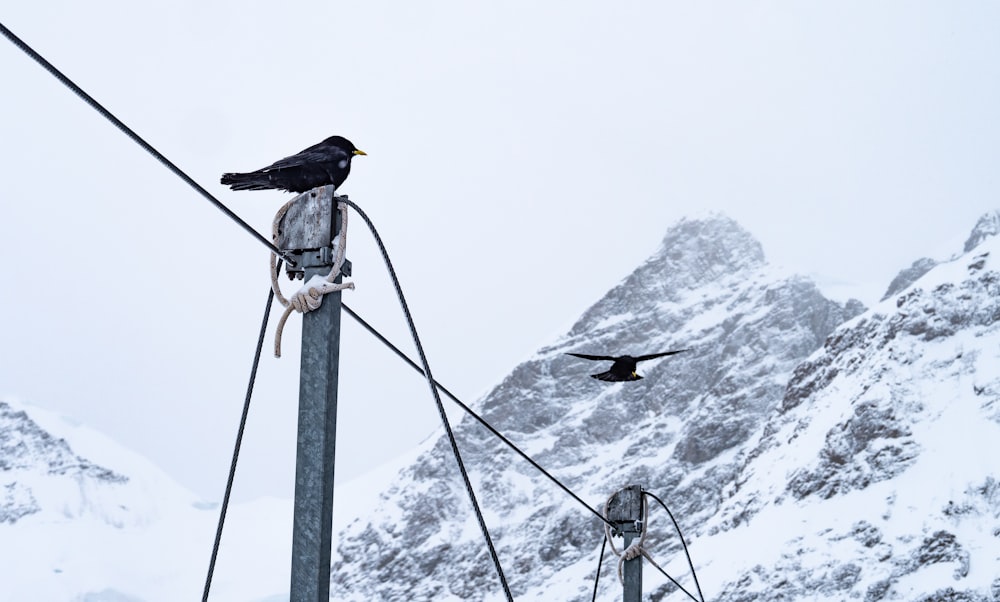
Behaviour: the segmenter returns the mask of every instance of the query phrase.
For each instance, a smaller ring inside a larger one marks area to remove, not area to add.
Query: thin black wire
[[[77,85],[31,47],[0,22],[0,32],[15,45],[126,135],[194,189],[225,214],[273,252],[294,266],[295,262],[262,235],[153,147]]]
[[[672,513],[667,506],[659,497],[652,493],[644,490],[642,493],[656,500],[666,511],[673,523],[680,539],[689,564],[690,570],[696,585],[701,602],[704,602],[704,598],[697,575],[682,532]],[[673,581],[693,599],[695,598],[675,581]]]
[[[642,555],[646,557],[646,559],[683,593],[685,594],[695,602],[699,602],[699,600],[670,575],[652,559],[652,557],[643,549],[641,549]],[[642,497],[640,508],[640,516],[648,516],[648,508],[646,500]],[[648,524],[643,524],[642,529],[644,531],[648,528]],[[648,494],[644,489],[641,493]],[[657,498],[657,500],[663,504],[663,502]],[[624,552],[618,555],[623,556]],[[681,539],[683,544],[683,535]],[[674,525],[677,526],[676,520]],[[704,602],[703,598],[700,602]],[[619,572],[619,579],[621,576]],[[685,551],[686,549],[686,543],[685,545]],[[699,594],[700,592],[700,586],[699,588]],[[689,563],[690,561],[690,555],[689,558]],[[693,572],[693,565],[692,570]]]
[[[434,380],[434,385],[468,414],[529,463],[542,474],[548,478],[565,492],[595,515],[599,519],[611,526],[616,527],[609,520],[587,503],[529,456],[472,409],[453,394],[439,382]],[[416,363],[372,326],[345,304],[342,304],[343,309],[366,329],[422,376],[427,376],[424,372]]]
[[[592,602],[596,602],[601,569],[605,553],[605,549],[607,545],[608,540],[606,535],[605,535],[602,542],[601,552],[600,553],[593,591]]]
[[[275,292],[270,287],[256,348],[239,426],[220,514],[203,593],[202,601],[207,602],[221,541],[224,523],[232,491],[237,464],[248,415],[252,395],[270,313]],[[281,266],[281,260],[278,260],[278,270]]]
[[[698,599],[685,588],[675,579],[670,575],[661,567],[649,558],[647,558],[653,566],[655,568],[658,570],[680,590],[695,602],[699,602]],[[704,602],[703,600],[700,602]]]
[[[353,202],[345,198],[338,199],[355,210],[368,226],[378,246],[394,287],[420,358],[423,370],[448,437],[457,464],[463,479],[466,489],[485,539],[508,602],[513,602],[513,598],[495,548],[488,530],[459,450],[458,445],[439,394],[411,314],[386,249],[373,223],[364,211]]]

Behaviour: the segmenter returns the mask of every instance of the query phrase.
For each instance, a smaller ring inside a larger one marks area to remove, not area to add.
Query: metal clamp
[[[312,268],[333,267],[335,258],[335,254],[332,246],[316,249],[287,251],[288,255],[295,261],[295,265],[286,264],[286,272],[290,280],[303,279],[306,268]],[[346,258],[341,268],[341,276],[350,277],[352,272],[352,263]]]

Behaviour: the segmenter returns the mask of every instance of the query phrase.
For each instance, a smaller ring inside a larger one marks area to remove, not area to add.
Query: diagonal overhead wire
[[[45,69],[58,80],[132,140],[195,190],[226,215],[274,253],[292,265],[296,264],[283,252],[209,192],[163,155],[53,65],[0,22],[0,33]]]
[[[484,537],[507,600],[513,602],[513,597],[494,545],[478,502],[451,426],[430,369],[429,364],[400,284],[385,246],[372,221],[360,207],[345,197],[341,197],[337,200],[346,204],[357,212],[368,227],[379,249],[393,285],[399,302],[421,361],[424,375],[427,381],[451,446],[453,454],[479,525]]]
[[[613,527],[616,526],[540,465],[488,422],[436,380],[433,380],[434,385],[468,414],[540,472],[603,522]],[[343,309],[361,325],[422,376],[427,376],[419,365],[410,358],[369,323],[362,318],[346,304],[342,304]]]
[[[673,514],[662,499],[650,492],[644,490],[642,494],[651,498],[658,502],[664,509],[673,523],[683,547],[689,566],[691,574],[694,580],[699,596],[701,602],[704,602],[704,597],[685,539],[680,527]],[[656,567],[690,597],[697,602],[693,595],[685,589],[671,577],[662,569],[654,563]]]

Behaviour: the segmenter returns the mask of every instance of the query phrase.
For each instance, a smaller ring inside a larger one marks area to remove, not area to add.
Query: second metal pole
[[[607,516],[608,520],[615,524],[624,539],[623,550],[628,548],[634,539],[640,536],[642,529],[643,506],[642,487],[638,485],[633,485],[620,490],[610,499]],[[624,583],[623,596],[623,602],[640,602],[642,593],[642,555],[629,560],[625,560],[622,569],[622,578]]]

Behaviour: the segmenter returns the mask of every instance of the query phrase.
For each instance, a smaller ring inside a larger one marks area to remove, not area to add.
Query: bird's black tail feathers
[[[265,190],[271,188],[268,175],[257,172],[249,173],[227,173],[223,174],[220,181],[224,185],[229,185],[232,190]]]
[[[615,374],[610,370],[605,372],[591,375],[592,378],[608,382],[617,382],[632,381],[644,378],[638,374],[634,374],[622,377]]]

